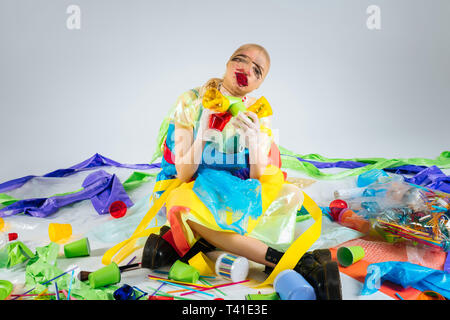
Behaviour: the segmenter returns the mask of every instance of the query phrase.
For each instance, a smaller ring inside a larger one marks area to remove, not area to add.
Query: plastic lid
[[[12,241],[17,239],[18,238],[18,234],[16,233],[8,233],[8,241]]]

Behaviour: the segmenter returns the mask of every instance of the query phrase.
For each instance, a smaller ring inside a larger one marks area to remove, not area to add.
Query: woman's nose
[[[243,73],[247,76],[250,76],[250,70],[242,68],[238,68],[237,71]]]

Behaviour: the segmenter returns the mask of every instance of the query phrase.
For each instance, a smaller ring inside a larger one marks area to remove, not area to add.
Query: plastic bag
[[[331,215],[335,221],[343,225],[373,236],[377,236],[389,242],[408,240],[415,244],[420,244],[441,250],[448,251],[450,247],[449,229],[450,225],[450,195],[442,192],[415,185],[393,178],[388,175],[383,175],[381,180],[376,176],[371,184],[363,183],[366,187],[341,190],[336,190],[334,194],[337,199],[330,204]]]
[[[369,295],[378,291],[383,281],[389,281],[400,285],[404,288],[412,287],[421,291],[431,290],[439,293],[448,299],[450,296],[450,274],[439,270],[429,268],[408,262],[389,261],[380,263],[370,264],[367,269],[367,273],[361,294],[364,295]]]

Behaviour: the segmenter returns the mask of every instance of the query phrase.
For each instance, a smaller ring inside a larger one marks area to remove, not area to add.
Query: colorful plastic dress
[[[294,239],[296,213],[303,203],[303,194],[299,188],[286,182],[284,174],[280,169],[279,151],[272,139],[270,128],[270,117],[260,118],[261,130],[265,136],[260,145],[272,160],[259,180],[249,178],[248,149],[239,144],[239,134],[231,122],[227,123],[221,132],[222,141],[207,141],[203,151],[202,160],[194,177],[189,183],[184,183],[169,192],[165,206],[167,221],[171,228],[176,249],[181,254],[185,254],[197,239],[186,221],[191,220],[213,230],[239,233],[259,239],[269,245],[285,251]],[[176,178],[176,170],[174,162],[174,139],[175,123],[192,129],[195,137],[203,108],[199,87],[184,93],[179,97],[160,133],[162,152],[162,171],[158,174],[153,197],[158,198]],[[255,98],[244,97],[243,102],[248,108]],[[168,127],[166,132],[164,126]]]

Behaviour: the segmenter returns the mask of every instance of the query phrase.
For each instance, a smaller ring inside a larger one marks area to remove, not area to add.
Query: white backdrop
[[[168,110],[183,91],[202,84],[211,77],[222,76],[227,59],[240,44],[251,42],[265,46],[271,55],[272,65],[268,77],[255,96],[265,95],[275,111],[274,128],[279,130],[279,144],[300,154],[318,153],[328,157],[437,157],[443,150],[449,150],[450,80],[450,2],[446,0],[377,0],[307,1],[231,0],[224,2],[200,0],[181,1],[109,0],[1,0],[0,5],[0,133],[3,139],[0,161],[0,182],[30,174],[40,175],[56,169],[70,166],[98,153],[123,163],[144,163],[149,161],[154,150],[159,125]],[[366,11],[371,4],[379,7],[379,15]],[[72,5],[79,9],[79,16],[67,9]],[[369,29],[367,21],[376,24],[380,29]]]

